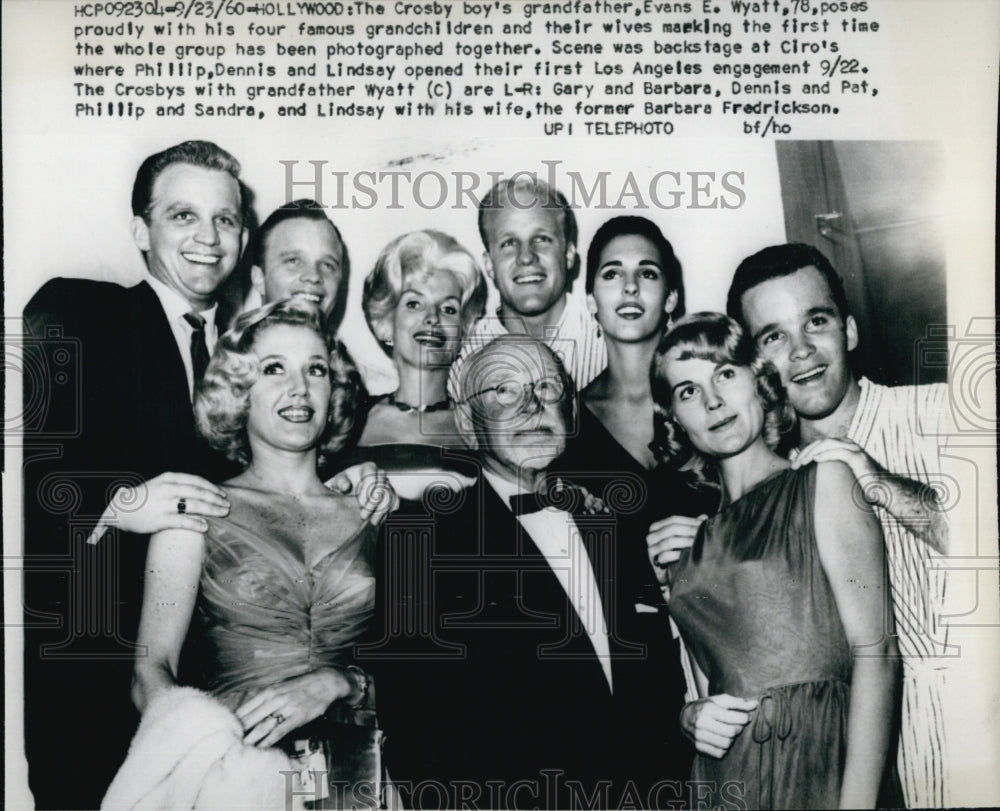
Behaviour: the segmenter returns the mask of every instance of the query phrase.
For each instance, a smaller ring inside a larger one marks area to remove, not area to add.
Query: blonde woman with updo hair
[[[465,444],[455,425],[455,405],[447,391],[449,372],[465,336],[484,312],[487,293],[486,280],[473,255],[452,237],[437,230],[420,230],[398,236],[384,248],[364,282],[362,305],[370,330],[393,363],[399,380],[396,390],[375,400],[371,406],[355,453],[342,462],[372,461],[386,471],[395,490],[405,498],[417,498],[440,471],[451,467],[447,457],[452,450],[465,451]],[[453,476],[439,483],[458,486]]]

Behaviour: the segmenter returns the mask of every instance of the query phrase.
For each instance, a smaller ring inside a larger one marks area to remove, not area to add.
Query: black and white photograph
[[[556,0],[549,2],[259,0],[5,0],[3,10],[5,807],[16,809],[696,809],[996,807],[1000,802],[1000,562],[998,553],[995,269],[1000,7],[989,0]]]

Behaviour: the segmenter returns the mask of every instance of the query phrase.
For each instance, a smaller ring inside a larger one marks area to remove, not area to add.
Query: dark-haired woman
[[[651,220],[636,216],[620,216],[603,223],[593,238],[587,252],[586,277],[587,302],[607,345],[608,367],[579,394],[579,431],[556,466],[568,478],[604,500],[614,518],[618,615],[634,627],[628,633],[640,642],[643,634],[662,637],[667,643],[646,645],[649,656],[632,662],[637,688],[631,692],[638,699],[652,689],[664,699],[656,709],[635,708],[630,737],[644,749],[632,756],[637,772],[647,781],[688,778],[691,750],[678,728],[677,719],[686,690],[679,657],[662,604],[663,598],[646,556],[647,533],[665,547],[681,547],[690,543],[703,515],[715,509],[716,495],[688,489],[677,473],[660,464],[648,446],[653,441],[654,409],[649,373],[656,345],[672,318],[683,315],[683,285],[680,265],[669,242]],[[656,651],[666,654],[656,660]]]
[[[776,369],[758,357],[752,343],[736,323],[722,314],[700,313],[679,321],[657,346],[651,381],[659,418],[658,447],[667,462],[690,471],[702,482],[721,485],[724,506],[700,528],[694,543],[670,569],[670,611],[694,657],[701,698],[684,706],[682,723],[698,750],[692,774],[692,801],[711,805],[738,803],[750,808],[874,808],[887,758],[897,676],[896,648],[885,580],[883,544],[879,524],[863,500],[852,497],[855,480],[848,466],[835,462],[795,468],[773,450],[789,411]],[[653,553],[654,566],[664,563]]]

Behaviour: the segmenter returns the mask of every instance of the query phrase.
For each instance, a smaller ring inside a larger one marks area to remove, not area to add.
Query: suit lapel
[[[144,355],[159,368],[154,378],[158,383],[158,390],[168,397],[171,404],[183,399],[190,402],[186,372],[174,334],[155,292],[145,281],[129,290],[135,301],[135,313],[139,316],[135,334],[140,335],[144,344],[142,350]]]
[[[176,340],[157,296],[150,286],[144,282],[127,290],[128,311],[128,329],[123,331],[122,340],[132,342],[127,351],[130,359],[131,379],[125,382],[137,419],[137,436],[144,446],[142,457],[152,471],[174,470],[198,472],[202,465],[201,454],[197,446],[192,408],[185,369]]]
[[[548,642],[539,646],[541,652],[556,656],[569,655],[575,659],[588,655],[603,685],[607,685],[600,662],[580,616],[544,554],[530,534],[485,480],[485,516],[497,516],[497,532],[488,533],[498,546],[486,554],[514,554],[521,563],[522,611],[543,616],[557,616],[561,630],[559,634],[548,635]],[[589,543],[587,535],[598,535],[582,531],[581,516],[573,515],[574,520],[583,537],[583,545],[589,558],[597,584],[607,627],[611,628],[608,618],[609,607],[606,571],[611,567],[602,562],[600,544],[592,538]]]

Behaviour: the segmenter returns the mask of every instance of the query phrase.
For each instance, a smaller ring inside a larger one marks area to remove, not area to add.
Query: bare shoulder
[[[853,471],[845,463],[838,461],[824,461],[816,464],[815,495],[814,514],[817,540],[822,548],[824,537],[833,536],[842,539],[837,543],[843,543],[844,536],[860,538],[879,525],[861,485],[855,478]]]
[[[853,472],[847,464],[838,460],[815,462],[816,473],[815,471],[817,495],[821,492],[849,492],[857,483]]]

